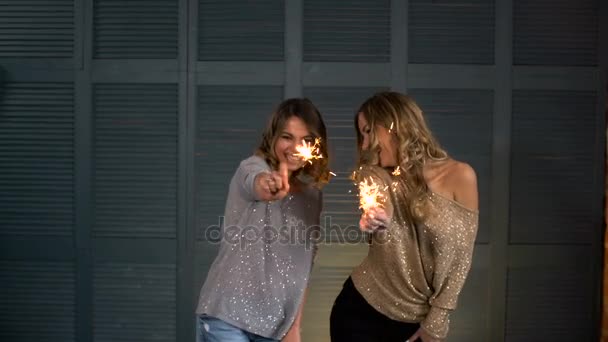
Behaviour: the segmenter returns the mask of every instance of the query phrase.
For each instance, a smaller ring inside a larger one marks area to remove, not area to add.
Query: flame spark
[[[383,207],[381,202],[385,199],[382,190],[386,189],[381,189],[379,184],[377,184],[370,178],[366,179],[358,183],[360,207],[358,207],[366,211],[375,207]]]
[[[321,140],[320,138],[316,138],[313,144],[303,141],[301,145],[296,146],[297,153],[294,153],[293,155],[300,158],[305,162],[312,164],[312,160],[318,159],[322,159],[323,157],[320,151],[320,146]]]

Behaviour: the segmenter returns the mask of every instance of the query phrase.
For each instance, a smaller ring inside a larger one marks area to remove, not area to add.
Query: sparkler
[[[312,164],[312,160],[318,159],[322,159],[323,157],[320,151],[320,146],[321,140],[320,138],[316,138],[313,145],[312,143],[303,141],[303,143],[295,147],[297,152],[293,155],[300,158],[305,162]]]
[[[370,177],[358,183],[360,207],[358,207],[366,211],[372,208],[378,207],[382,207],[382,202],[384,199],[384,194],[381,192],[387,188],[381,189],[380,185],[374,182]]]
[[[400,166],[397,166],[392,173],[392,175],[397,176],[401,175],[401,173]]]

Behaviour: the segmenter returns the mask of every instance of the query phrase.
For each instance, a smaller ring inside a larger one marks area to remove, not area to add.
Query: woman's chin
[[[304,164],[300,162],[299,163],[293,162],[288,162],[287,165],[287,167],[290,172],[294,172],[298,170],[304,166]]]

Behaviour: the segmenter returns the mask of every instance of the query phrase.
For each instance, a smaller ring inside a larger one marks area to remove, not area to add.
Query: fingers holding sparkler
[[[373,232],[377,230],[382,230],[387,228],[390,222],[390,219],[384,209],[379,207],[376,207],[364,212],[361,216],[359,224],[361,229],[368,232]]]
[[[388,215],[384,208],[384,204],[386,200],[385,193],[388,187],[384,186],[380,183],[376,182],[372,177],[366,177],[358,182],[359,202],[359,208],[363,210],[359,224],[361,229],[365,231],[374,231],[378,229],[382,229],[387,227],[390,220]]]
[[[359,208],[365,212],[377,207],[382,207],[382,204],[385,198],[384,191],[386,188],[377,183],[370,177],[364,179],[358,183],[359,197]]]

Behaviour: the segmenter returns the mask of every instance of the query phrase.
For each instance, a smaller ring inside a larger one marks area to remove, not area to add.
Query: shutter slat
[[[72,0],[66,1],[60,0],[38,1],[22,1],[0,0],[0,37],[0,58],[20,57],[25,58],[71,58],[74,51],[74,5]]]
[[[95,225],[93,231],[96,236],[111,237],[159,237],[174,238],[176,233],[177,213],[177,86],[172,84],[96,84],[94,89],[95,132],[94,151]]]
[[[75,341],[75,309],[75,271],[73,263],[53,262],[27,262],[10,260],[12,261],[0,261],[0,341],[44,341]],[[33,330],[32,321],[39,322]]]
[[[243,0],[221,1],[199,0],[199,60],[208,61],[283,61],[284,39],[284,26],[285,10],[283,1],[269,0],[258,0],[254,2]]]
[[[73,235],[74,224],[74,89],[71,83],[6,83],[4,87],[3,100],[0,104],[0,163],[0,191],[4,205],[0,209],[3,213],[0,217],[0,234],[63,236]]]
[[[390,58],[390,0],[383,0],[365,1],[361,2],[317,0],[304,1],[304,22],[303,33],[304,61],[381,62],[388,62]]]
[[[513,56],[514,64],[521,65],[566,66],[593,66],[597,65],[599,5],[597,0],[582,0],[578,1],[560,0],[514,0],[513,41]]]
[[[592,303],[593,281],[588,268],[581,267],[563,266],[559,267],[511,268],[508,272],[508,292],[506,301],[507,307],[505,330],[505,339],[511,341],[538,340],[566,341],[570,340],[589,341],[593,340],[589,322],[593,321],[591,308],[596,306]],[[593,257],[588,253],[580,260],[589,260]]]
[[[494,0],[475,0],[463,2],[453,2],[447,3],[440,1],[412,0],[409,4],[409,63],[430,64],[494,64]]]
[[[594,202],[594,170],[596,166],[594,155],[596,140],[596,95],[591,92],[524,90],[515,90],[513,99],[511,192],[510,217],[510,243],[591,243],[595,233],[593,207],[589,204]]]
[[[178,0],[162,1],[154,1],[136,0],[126,1],[94,0],[94,57],[100,59],[176,59],[178,52]]]
[[[93,291],[93,336],[95,341],[132,341],[136,340],[157,341],[176,341],[175,319],[176,315],[176,266],[171,264],[154,264],[96,263],[94,268]]]

